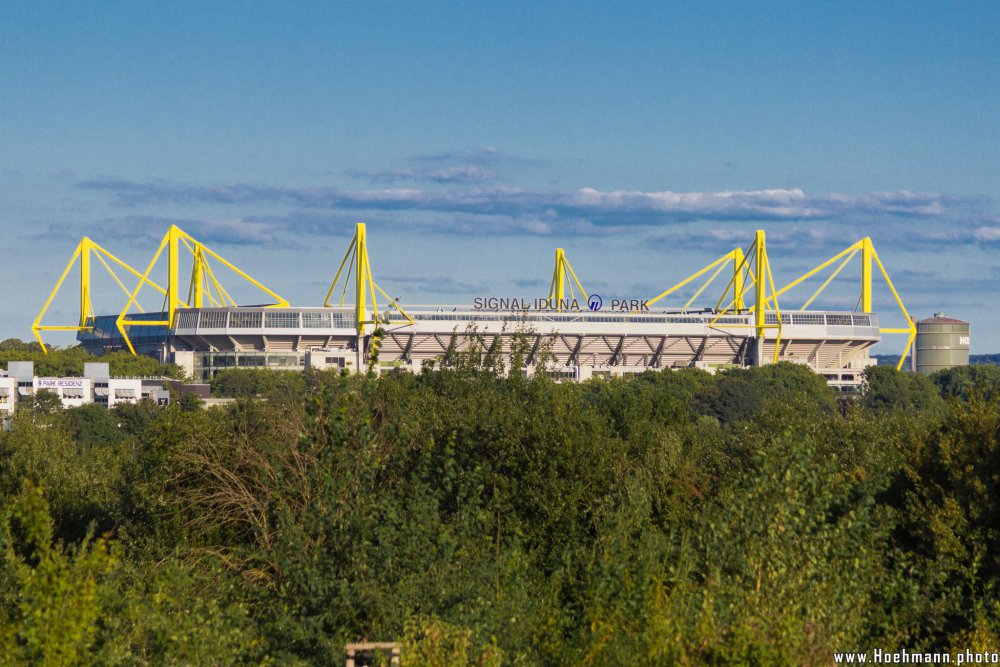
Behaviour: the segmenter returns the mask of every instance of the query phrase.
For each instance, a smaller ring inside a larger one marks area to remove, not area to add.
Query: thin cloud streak
[[[241,205],[256,204],[284,204],[306,209],[335,209],[361,211],[401,211],[500,217],[538,221],[537,234],[551,233],[554,224],[572,218],[596,226],[653,226],[702,220],[723,221],[763,221],[827,220],[846,217],[878,215],[899,218],[932,218],[944,216],[957,200],[940,194],[903,191],[875,193],[858,196],[835,194],[810,196],[800,189],[772,189],[749,191],[691,192],[600,191],[589,187],[574,191],[537,191],[508,187],[431,190],[416,188],[386,188],[355,190],[328,187],[290,188],[244,184],[224,186],[200,186],[157,181],[93,180],[78,182],[81,188],[112,193],[122,205],[131,206],[147,203]]]
[[[458,184],[462,185],[488,183],[497,180],[498,176],[496,171],[473,165],[463,165],[430,169],[419,169],[397,168],[379,170],[357,171],[351,171],[347,174],[358,180],[363,180],[376,185],[389,185],[405,181],[431,183],[445,185]]]
[[[160,240],[171,225],[176,225],[203,243],[221,245],[257,245],[261,244],[284,245],[276,236],[277,232],[284,230],[284,226],[272,223],[250,221],[239,218],[217,219],[195,219],[137,215],[93,221],[79,227],[62,224],[49,224],[44,230],[21,238],[34,241],[52,240],[61,241],[75,241],[85,234],[104,244],[110,241],[147,244],[154,244]]]

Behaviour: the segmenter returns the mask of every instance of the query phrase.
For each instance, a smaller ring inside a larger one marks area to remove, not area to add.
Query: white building
[[[52,377],[33,377],[33,383],[34,395],[37,396],[42,391],[48,391],[57,395],[60,399],[63,408],[79,407],[92,401],[92,382],[89,378],[69,377],[60,378]]]
[[[111,408],[123,403],[136,403],[143,398],[142,385],[142,380],[139,378],[110,378],[107,383],[107,407]],[[95,401],[97,400],[95,388]]]
[[[33,362],[12,362],[6,374],[0,377],[0,417],[8,417],[14,412],[18,402],[35,396],[41,391],[48,391],[57,395],[63,408],[79,407],[93,402],[110,409],[123,403],[134,403],[149,398],[161,406],[169,403],[169,391],[163,387],[163,378],[135,378],[110,377],[108,362],[85,363],[83,377],[35,377]]]
[[[17,399],[17,379],[6,376],[0,376],[0,419],[8,417],[13,413]]]
[[[355,351],[344,348],[312,348],[305,351],[305,362],[306,368],[317,370],[343,370],[356,371],[355,366],[357,355]]]

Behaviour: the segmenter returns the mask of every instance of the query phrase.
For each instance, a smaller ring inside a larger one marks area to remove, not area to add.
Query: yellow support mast
[[[733,252],[733,304],[734,310],[738,313],[746,309],[743,297],[745,289],[745,257],[742,248],[738,247]]]
[[[556,312],[562,312],[565,299],[566,286],[568,285],[572,299],[577,299],[573,286],[575,284],[581,295],[583,300],[587,302],[588,296],[567,259],[563,248],[556,248],[555,255],[555,264],[548,297],[549,304],[554,304]]]
[[[386,320],[379,315],[377,297],[377,293],[382,295],[411,325],[414,321],[397,302],[388,295],[374,280],[367,248],[366,224],[358,222],[356,226],[356,231],[340,264],[324,300],[324,307],[331,307],[330,300],[343,274],[344,280],[338,307],[343,307],[350,280],[350,273],[354,272],[356,330],[359,335],[364,335],[368,323],[377,325]],[[372,303],[372,320],[367,319],[367,300],[370,295]],[[346,264],[347,272],[343,273]]]
[[[126,263],[87,237],[83,237],[77,246],[69,261],[41,310],[32,325],[32,331],[43,352],[47,354],[48,350],[41,336],[42,331],[91,331],[94,317],[92,289],[92,264],[95,257],[127,297],[130,292],[111,267],[107,259],[141,280],[139,284],[146,283],[161,293],[166,295],[166,290],[154,282],[148,279]],[[77,325],[43,325],[42,320],[69,274],[79,259],[80,270],[79,293],[79,318]]]
[[[714,326],[722,316],[728,313],[752,312],[754,316],[753,327],[758,345],[757,356],[758,363],[762,363],[763,348],[768,329],[776,329],[776,335],[772,362],[777,363],[782,333],[782,318],[766,246],[766,235],[764,230],[756,230],[753,244],[745,251],[737,249],[725,257],[732,257],[735,269],[732,277],[715,307],[716,315],[708,325]],[[754,290],[754,305],[747,309],[743,297],[751,286]],[[768,310],[774,313],[774,323],[768,323]],[[731,293],[733,297],[726,306],[722,305]],[[748,278],[751,285],[745,284]]]
[[[848,247],[791,282],[775,293],[775,297],[785,293],[831,266],[840,262],[832,272],[801,307],[804,311],[859,253],[861,257],[861,281],[859,301],[861,312],[873,314],[873,279],[876,266],[885,281],[907,325],[906,327],[881,327],[879,333],[898,334],[907,334],[907,340],[896,369],[901,370],[916,335],[916,327],[890,277],[879,257],[870,237],[865,237]]]
[[[131,353],[136,354],[126,328],[149,326],[173,326],[177,308],[202,307],[205,295],[209,296],[210,306],[237,307],[236,303],[215,277],[209,262],[210,257],[223,265],[251,284],[275,299],[276,303],[266,306],[272,308],[282,308],[290,306],[287,301],[178,227],[173,224],[164,236],[135,289],[129,295],[129,299],[117,319],[117,327]],[[167,250],[168,274],[168,286],[164,292],[165,300],[164,310],[166,320],[129,320],[128,314],[144,284],[151,283],[148,278],[164,251]],[[187,302],[180,298],[180,259],[182,247],[192,254],[193,266]],[[216,292],[216,298],[211,293],[212,287]]]

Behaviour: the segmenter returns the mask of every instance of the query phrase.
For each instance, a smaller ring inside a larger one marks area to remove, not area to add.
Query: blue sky
[[[589,290],[632,297],[650,297],[765,228],[778,283],[790,279],[866,234],[872,238],[911,311],[920,318],[939,310],[973,321],[973,352],[1000,352],[1000,309],[995,308],[1000,272],[1000,3],[766,3],[609,3],[536,1],[519,3],[154,3],[150,2],[4,3],[0,15],[0,338],[23,337],[77,240],[85,233],[135,266],[144,265],[168,224],[177,223],[299,305],[319,304],[357,221],[367,221],[376,279],[406,303],[463,303],[482,295],[536,296],[546,292],[553,248],[561,245]],[[68,291],[45,321],[73,320],[74,299]],[[851,307],[855,285],[845,285],[826,306]],[[98,309],[114,313],[123,300],[110,291],[98,298]],[[885,291],[875,305],[892,318]]]

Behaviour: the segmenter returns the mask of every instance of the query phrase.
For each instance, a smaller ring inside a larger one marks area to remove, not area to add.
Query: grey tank
[[[923,374],[930,374],[936,371],[969,364],[970,336],[970,324],[964,321],[948,317],[943,313],[936,313],[933,317],[916,322],[917,332],[914,345],[914,361],[916,371]]]

